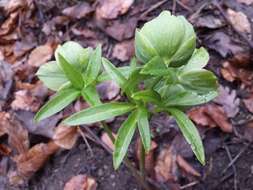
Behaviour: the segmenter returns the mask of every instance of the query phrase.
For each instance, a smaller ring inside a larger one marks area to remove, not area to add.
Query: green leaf
[[[92,106],[98,105],[101,104],[100,98],[97,92],[96,87],[95,85],[89,85],[89,86],[83,89],[81,93],[82,93],[83,98]]]
[[[105,68],[106,72],[110,75],[111,79],[117,83],[123,90],[125,89],[124,86],[127,81],[127,80],[122,74],[111,62],[104,58],[102,60],[104,68]]]
[[[50,116],[60,111],[67,106],[77,98],[80,94],[80,92],[75,89],[71,88],[67,88],[69,89],[65,89],[61,90],[50,100],[39,110],[35,116],[35,121],[37,122]]]
[[[84,85],[84,83],[83,78],[81,74],[75,67],[68,63],[64,57],[59,53],[58,55],[59,63],[64,72],[66,76],[70,81],[74,87],[78,89],[82,89]]]
[[[115,149],[113,153],[113,164],[115,169],[118,169],[126,154],[128,149],[128,147],[134,134],[136,127],[138,113],[135,109],[124,122],[120,128],[118,132],[117,137],[115,143]]]
[[[144,107],[139,107],[138,110],[138,127],[142,142],[143,145],[146,153],[150,150],[151,144],[151,136],[149,124],[148,117],[148,110]]]
[[[164,101],[164,105],[169,106],[190,106],[202,104],[206,103],[210,101],[216,97],[218,96],[218,95],[217,91],[211,91],[205,94],[200,94],[199,96],[196,92],[188,91],[184,91],[182,92],[176,93],[172,96],[171,96]]]
[[[178,125],[183,135],[189,144],[190,144],[193,151],[197,158],[200,162],[201,164],[205,165],[205,157],[204,150],[201,138],[198,132],[198,131],[190,119],[181,111],[177,109],[173,108],[170,108],[166,110],[175,118]]]
[[[165,65],[163,61],[159,56],[156,56],[152,58],[149,62],[145,64],[141,71],[142,74],[148,74],[158,76],[163,76],[167,74],[168,73],[167,69],[168,70],[167,66]]]
[[[118,67],[117,69],[127,80],[132,71],[132,68],[129,66],[124,66],[122,67]],[[111,78],[109,74],[105,71],[103,72],[99,75],[97,80],[98,82],[102,82],[106,81],[111,80]]]
[[[159,94],[153,90],[151,90],[147,89],[149,90],[140,91],[133,94],[132,93],[132,98],[135,100],[140,101],[144,101],[146,103],[151,103],[149,102],[159,105],[161,104],[161,98]]]
[[[88,85],[94,81],[95,81],[100,71],[101,67],[102,56],[102,52],[101,45],[98,45],[94,52],[91,54],[90,59],[88,64],[87,69],[85,72],[85,77],[86,85]]]
[[[202,48],[196,49],[195,50],[193,54],[187,64],[183,67],[183,71],[182,72],[197,70],[204,68],[208,62],[209,58],[209,55],[205,48],[201,47]]]
[[[73,41],[68,41],[61,46],[59,45],[56,50],[55,53],[55,57],[57,61],[58,65],[59,64],[58,55],[59,53],[64,57],[66,61],[77,69],[81,69],[82,71],[83,67],[85,67],[88,62],[90,52],[90,48],[85,48],[87,49],[82,48],[82,46],[77,43]]]
[[[183,72],[185,73],[179,75],[179,82],[186,88],[191,89],[189,90],[194,90],[201,93],[205,93],[211,91],[216,91],[218,86],[217,79],[215,75],[211,72],[203,69],[199,70],[196,70],[187,72]]]
[[[70,126],[77,125],[89,124],[105,120],[117,116],[124,114],[130,111],[135,108],[135,106],[131,104],[127,103],[120,103],[115,102],[111,103],[107,103],[99,105],[89,108],[86,109],[76,113],[64,120],[63,123]]]
[[[52,61],[45,64],[40,67],[36,74],[41,81],[50,89],[55,91],[59,90],[61,86],[68,82],[68,80],[65,75],[64,73],[59,67],[56,62],[57,61]]]

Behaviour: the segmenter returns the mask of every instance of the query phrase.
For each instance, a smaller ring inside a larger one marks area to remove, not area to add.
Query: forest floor
[[[39,66],[54,58],[54,51],[57,45],[69,40],[76,41],[84,47],[90,46],[94,47],[100,42],[103,46],[103,55],[111,60],[116,65],[127,65],[134,53],[134,34],[135,30],[164,10],[169,10],[176,15],[183,15],[193,24],[198,37],[198,47],[202,46],[206,48],[210,54],[210,60],[207,68],[215,73],[219,80],[219,96],[213,101],[204,105],[189,109],[187,113],[197,126],[204,143],[207,163],[204,167],[196,160],[189,146],[181,135],[174,120],[164,114],[156,115],[151,118],[152,142],[153,148],[146,163],[151,189],[170,190],[252,190],[253,186],[253,44],[252,36],[253,8],[253,0],[119,0],[89,0],[85,1],[77,0],[0,0],[0,190],[48,190],[75,189],[66,187],[66,183],[71,179],[76,180],[73,186],[82,185],[84,190],[93,190],[88,187],[88,183],[97,184],[97,190],[141,190],[140,186],[129,170],[123,165],[115,172],[112,166],[112,157],[100,144],[107,143],[102,130],[95,126],[89,126],[90,132],[84,128],[76,130],[79,137],[68,150],[59,147],[55,141],[56,128],[62,118],[87,105],[80,100],[68,107],[62,112],[37,124],[33,123],[34,115],[53,93],[44,86],[38,79],[35,74]],[[98,87],[104,101],[108,100],[117,99],[121,96],[118,87],[109,82]],[[138,138],[136,137],[129,150],[129,158],[137,168],[138,160],[136,155]],[[125,117],[118,117],[107,123],[115,133]],[[99,137],[95,140],[92,135]]]

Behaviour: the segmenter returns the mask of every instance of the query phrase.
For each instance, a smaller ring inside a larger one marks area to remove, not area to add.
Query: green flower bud
[[[161,57],[165,64],[170,65],[168,66],[178,67],[187,63],[187,61],[191,56],[195,49],[196,43],[196,36],[193,28],[191,24],[182,16],[175,16],[171,15],[169,11],[163,11],[159,16],[152,20],[146,23],[140,30],[136,30],[135,39],[135,49],[137,58],[142,62],[146,63],[151,60],[155,56]]]

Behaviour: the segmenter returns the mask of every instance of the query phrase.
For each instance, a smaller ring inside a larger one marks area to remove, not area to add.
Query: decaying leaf
[[[65,190],[96,190],[97,188],[97,184],[94,178],[84,175],[78,175],[73,177],[65,184],[64,189]]]
[[[54,48],[52,43],[46,43],[46,44],[39,46],[34,49],[29,56],[28,63],[30,65],[34,67],[38,67],[50,60],[53,54]]]
[[[119,43],[114,46],[112,56],[113,57],[123,62],[126,61],[128,61],[133,57],[134,53],[134,45],[133,40],[129,40],[131,41],[124,41]]]
[[[10,92],[13,82],[13,72],[10,65],[9,64],[4,62],[5,61],[0,61],[0,100],[6,100]],[[1,107],[0,105],[0,109],[1,111]]]
[[[208,104],[203,106],[194,108],[191,110],[190,110],[188,114],[191,119],[197,124],[202,126],[213,127],[220,127],[221,130],[228,133],[232,132],[232,126],[230,122],[229,123],[228,118],[224,111],[222,107],[215,104]]]
[[[29,144],[28,133],[27,131],[21,124],[17,119],[13,113],[12,114],[5,112],[0,112],[0,126],[2,133],[1,131],[2,135],[4,133],[8,134],[8,142],[10,146],[20,153],[24,153],[28,150]]]
[[[100,16],[101,18],[110,19],[114,19],[121,15],[125,14],[129,9],[132,4],[133,4],[134,0],[100,0],[99,3],[100,3],[96,10],[96,14]]]
[[[176,161],[177,161],[178,166],[182,169],[187,173],[197,177],[199,177],[202,175],[192,167],[181,155],[177,155]]]
[[[253,0],[237,0],[237,2],[242,3],[248,5],[249,5],[253,4]]]
[[[214,101],[222,106],[226,114],[229,118],[233,118],[239,111],[239,109],[240,99],[238,98],[235,90],[231,90],[227,87],[220,86],[219,89],[219,96],[215,98],[215,100]]]
[[[243,101],[247,109],[252,113],[253,113],[253,94],[251,94],[251,96],[245,99],[243,99]]]
[[[102,83],[100,83],[97,87],[98,92],[102,100],[111,100],[113,99],[119,94],[120,90],[120,89],[118,85],[115,81],[113,81],[109,80],[111,81],[106,81]]]
[[[113,143],[107,133],[103,133],[101,137],[101,139],[111,150],[115,150],[113,149],[115,148]],[[116,134],[113,133],[113,135],[116,139]]]
[[[228,17],[231,23],[233,24],[234,28],[236,28],[239,32],[250,33],[251,33],[251,26],[249,21],[246,15],[242,12],[237,12],[231,9],[228,9],[227,11]]]
[[[62,125],[60,125],[56,127],[55,132],[53,137],[54,143],[61,147],[61,148],[70,149],[74,146],[77,140],[79,135],[78,136],[77,128],[75,127],[70,127]]]
[[[11,148],[6,145],[2,144],[0,144],[0,155],[9,156],[12,150],[11,149]]]
[[[62,12],[63,14],[72,18],[80,19],[85,17],[89,14],[93,12],[94,10],[90,5],[90,4],[86,2],[82,2],[82,3],[77,4],[71,7],[65,8]]]
[[[175,181],[177,180],[177,171],[176,158],[177,156],[173,147],[174,146],[172,146],[164,148],[160,153],[159,153],[154,170],[155,170],[155,176],[156,180],[160,182]]]
[[[7,20],[1,25],[0,30],[0,37],[4,35],[6,35],[10,33],[15,29],[17,20],[18,18],[18,12],[13,12],[15,13],[11,13]]]
[[[11,184],[15,185],[20,184],[21,184],[26,180],[28,179],[36,172],[41,168],[51,155],[55,153],[59,148],[59,146],[54,143],[52,141],[46,144],[44,143],[37,144],[30,149],[28,151],[14,157],[13,159],[15,162],[17,166],[17,170],[14,172],[10,173],[9,177]]]
[[[36,85],[32,85],[30,89],[20,90],[15,92],[15,98],[13,102],[11,103],[11,107],[15,110],[23,110],[35,112],[39,109],[43,102],[45,97],[47,96],[48,91],[46,87],[41,83],[37,83]]]

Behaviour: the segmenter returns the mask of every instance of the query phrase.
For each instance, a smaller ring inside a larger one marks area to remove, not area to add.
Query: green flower
[[[196,36],[193,28],[191,24],[182,16],[174,16],[168,11],[163,11],[159,16],[152,20],[146,23],[140,30],[136,30],[135,41],[135,49],[137,58],[142,62],[146,63],[152,59],[153,57],[158,56],[163,60],[165,64],[170,66],[177,67],[186,64],[188,60],[191,56],[195,49],[196,43]]]

